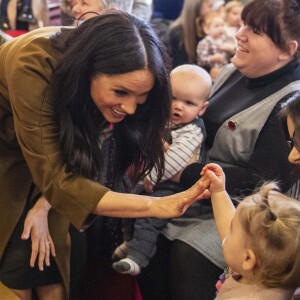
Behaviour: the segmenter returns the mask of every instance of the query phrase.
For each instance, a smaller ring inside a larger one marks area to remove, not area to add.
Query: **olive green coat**
[[[0,49],[0,259],[2,258],[5,248],[18,221],[27,199],[40,191],[42,192],[53,208],[49,213],[49,224],[50,232],[55,244],[57,256],[56,260],[62,275],[65,287],[69,286],[69,262],[70,242],[68,233],[69,221],[79,230],[85,228],[85,221],[102,197],[109,190],[99,184],[67,172],[58,145],[58,123],[54,112],[53,103],[49,86],[52,73],[60,58],[60,54],[52,48],[49,38],[59,28],[49,27],[36,30],[5,43]],[[36,193],[29,193],[34,183]],[[68,76],[77,76],[75,73]],[[68,287],[65,293],[68,295]]]

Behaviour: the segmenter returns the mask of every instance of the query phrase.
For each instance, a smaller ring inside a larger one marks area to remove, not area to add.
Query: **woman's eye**
[[[114,91],[116,95],[120,96],[124,96],[128,95],[128,92],[123,90],[116,90]]]
[[[255,28],[251,27],[248,26],[252,31],[254,34],[259,35],[261,36],[262,34],[261,30],[259,28]]]

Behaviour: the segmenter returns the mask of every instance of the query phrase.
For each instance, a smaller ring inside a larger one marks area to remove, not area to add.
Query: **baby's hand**
[[[24,224],[24,229],[21,237],[24,241],[30,237],[32,242],[32,251],[30,261],[30,266],[33,268],[38,257],[38,266],[40,271],[43,271],[45,265],[50,267],[50,255],[55,256],[55,249],[54,244],[50,235],[48,228],[48,212],[51,207],[45,198],[41,196],[33,207],[29,211],[26,217]]]
[[[163,142],[164,152],[167,152],[170,146],[171,145],[167,142],[165,141]]]
[[[221,63],[225,62],[225,57],[224,55],[220,53],[215,53],[217,54],[212,55],[210,61],[214,63]]]
[[[144,188],[146,192],[150,194],[151,193],[153,193],[153,189],[154,185],[152,183],[146,176],[143,181]]]
[[[207,176],[211,182],[209,187],[208,190],[212,193],[222,192],[225,191],[225,175],[222,169],[219,165],[214,163],[210,163],[203,167],[201,174],[203,176]]]
[[[235,51],[235,46],[229,43],[225,43],[221,45],[220,44],[219,48],[222,52],[223,51],[233,54]]]

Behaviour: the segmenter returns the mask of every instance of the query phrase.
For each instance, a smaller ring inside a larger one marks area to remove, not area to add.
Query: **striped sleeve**
[[[187,166],[194,154],[200,154],[196,152],[201,148],[203,140],[203,133],[201,128],[195,124],[190,124],[172,131],[172,143],[169,148],[165,153],[165,167],[164,174],[161,180],[162,181],[168,180],[179,172]],[[157,172],[154,170],[152,170],[148,178],[154,185],[157,180]]]

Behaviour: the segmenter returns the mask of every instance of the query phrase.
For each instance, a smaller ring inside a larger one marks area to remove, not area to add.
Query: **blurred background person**
[[[180,16],[171,24],[166,36],[166,42],[168,46],[171,56],[172,60],[173,68],[179,65],[188,63],[192,64],[196,64],[197,60],[196,57],[196,50],[199,39],[200,40],[204,37],[204,33],[202,27],[203,18],[208,12],[212,11],[214,0],[185,0],[183,6]]]

